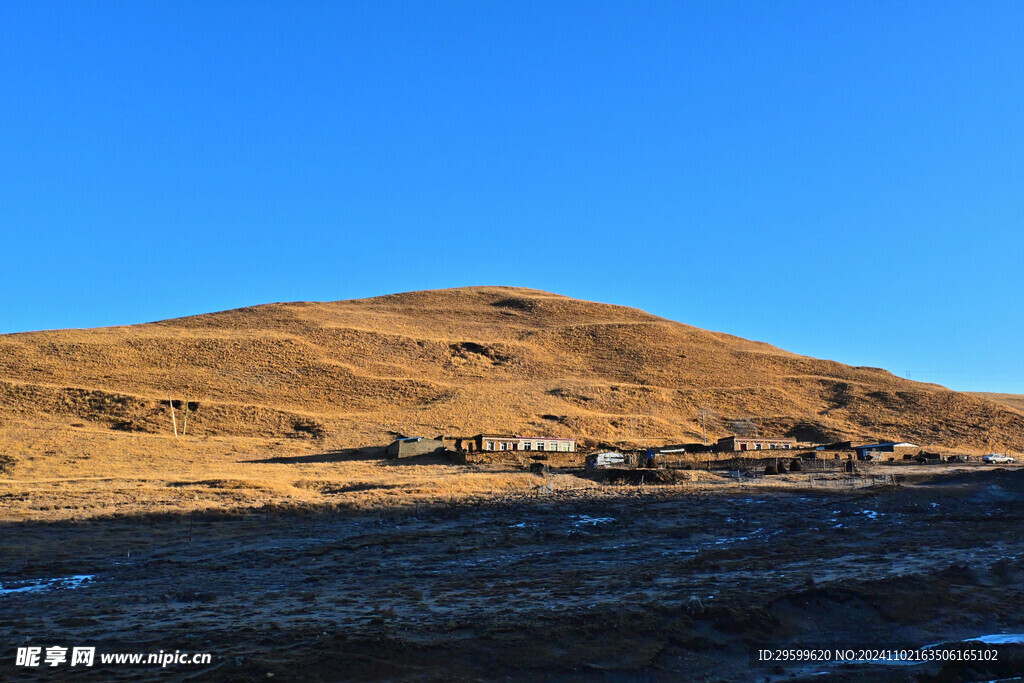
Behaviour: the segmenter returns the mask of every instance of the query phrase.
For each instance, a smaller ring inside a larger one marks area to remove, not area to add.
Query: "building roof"
[[[876,449],[882,447],[902,447],[919,448],[918,445],[907,442],[882,442],[882,443],[862,445],[853,447],[854,450]]]
[[[757,441],[770,441],[791,442],[795,442],[797,439],[786,437],[755,437],[731,435],[718,440],[721,441],[731,439]]]
[[[483,433],[478,435],[474,438],[516,439],[538,440],[559,441],[575,441],[575,438],[562,437],[540,436],[526,436],[501,434]]]

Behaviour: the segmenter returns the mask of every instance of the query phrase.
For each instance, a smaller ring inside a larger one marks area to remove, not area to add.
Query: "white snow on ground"
[[[990,644],[1024,643],[1024,634],[991,634],[970,639],[970,641],[977,641]]]
[[[1024,634],[997,634],[985,635],[972,638],[966,638],[958,640],[940,642],[923,646],[919,649],[925,650],[935,648],[953,643],[976,642],[980,642],[988,644],[1007,644],[1024,643]]]
[[[592,517],[588,515],[571,515],[569,516],[575,519],[574,526],[578,526],[589,525],[594,526],[600,524],[610,523],[615,521],[615,518],[609,517]]]
[[[95,575],[74,575],[74,576],[11,582],[7,583],[24,584],[17,587],[6,587],[0,582],[0,596],[15,593],[39,592],[58,589],[71,589],[78,588],[84,583],[93,579]]]

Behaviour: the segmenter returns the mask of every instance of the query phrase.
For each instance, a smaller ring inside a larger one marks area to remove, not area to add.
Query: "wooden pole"
[[[177,425],[175,412],[173,404],[173,399],[169,396],[169,403],[172,416],[172,420],[175,438],[177,439],[178,437]]]
[[[189,409],[189,404],[188,399],[186,394],[184,405],[184,416],[183,421],[182,436],[185,436],[187,432],[187,420]]]

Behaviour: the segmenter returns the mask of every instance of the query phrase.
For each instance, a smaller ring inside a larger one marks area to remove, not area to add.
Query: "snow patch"
[[[1024,643],[1024,634],[991,634],[969,639],[971,641],[976,641],[988,644],[999,644]]]
[[[616,518],[610,517],[592,517],[588,515],[569,515],[576,520],[573,525],[577,527],[586,525],[595,526],[599,524],[604,524],[614,522]]]
[[[51,590],[67,590],[81,587],[84,583],[93,580],[94,575],[75,575],[73,576],[10,582],[6,584],[0,583],[0,596],[15,593],[41,592]],[[7,587],[13,584],[25,584],[15,587]]]

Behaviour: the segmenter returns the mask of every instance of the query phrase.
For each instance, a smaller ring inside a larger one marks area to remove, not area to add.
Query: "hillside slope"
[[[1018,394],[995,393],[983,392],[971,392],[974,396],[1003,404],[1019,411],[1024,412],[1024,395]]]
[[[189,434],[321,438],[330,446],[376,444],[398,434],[470,434],[488,430],[637,442],[673,442],[701,440],[700,409],[705,408],[709,440],[737,431],[821,441],[838,438],[911,440],[915,443],[982,448],[1012,447],[1024,442],[1024,411],[981,397],[902,379],[885,371],[800,356],[766,345],[669,321],[634,309],[583,301],[534,290],[499,287],[471,287],[323,303],[278,303],[134,326],[0,335],[0,398],[6,420],[101,426],[127,431],[171,431],[168,397],[190,400]]]

